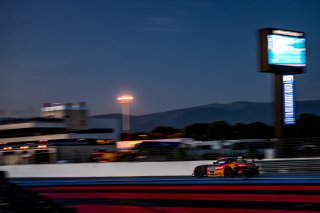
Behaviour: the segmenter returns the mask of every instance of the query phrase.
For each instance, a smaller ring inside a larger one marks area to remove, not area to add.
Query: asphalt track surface
[[[67,208],[72,208],[81,213],[105,212],[138,213],[148,213],[163,212],[169,213],[178,212],[193,213],[222,212],[271,213],[307,213],[320,212],[320,176],[262,176],[258,177],[242,178],[244,177],[226,178],[167,177],[142,177],[120,178],[95,178],[77,179],[73,178],[63,179],[11,179],[10,182],[18,186],[29,189]]]

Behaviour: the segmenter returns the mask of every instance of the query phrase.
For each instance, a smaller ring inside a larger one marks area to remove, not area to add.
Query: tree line
[[[247,139],[269,139],[274,138],[274,126],[269,125],[261,122],[254,122],[249,124],[237,123],[233,125],[225,121],[217,121],[209,123],[198,123],[192,124],[180,129],[178,128],[167,126],[159,126],[148,132],[138,132],[131,134],[131,139],[135,140],[142,139],[165,139],[186,137],[201,141],[218,140]],[[290,125],[283,127],[287,138],[297,138],[320,137],[320,116],[312,114],[301,114],[296,120],[296,125]]]

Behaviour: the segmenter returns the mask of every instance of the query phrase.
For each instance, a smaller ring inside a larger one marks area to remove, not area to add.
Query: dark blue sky
[[[256,29],[268,27],[281,28],[306,32],[308,44],[308,69],[306,74],[296,76],[296,100],[311,100],[320,99],[320,1],[315,0],[149,0],[16,0],[0,0],[0,68],[1,72],[0,85],[0,117],[12,113],[19,115],[38,114],[43,102],[56,102],[63,103],[83,101],[87,102],[92,114],[103,114],[119,112],[121,108],[116,101],[116,97],[123,92],[129,91],[136,97],[130,111],[135,115],[152,113],[213,103],[229,103],[237,101],[248,101],[263,102],[272,101],[272,74],[257,73],[257,48]]]

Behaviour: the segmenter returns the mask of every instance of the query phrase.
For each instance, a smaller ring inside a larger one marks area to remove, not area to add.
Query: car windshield
[[[242,163],[246,163],[246,160],[242,159],[237,159],[237,162]]]
[[[226,161],[224,160],[218,160],[215,164],[221,165],[226,163]]]

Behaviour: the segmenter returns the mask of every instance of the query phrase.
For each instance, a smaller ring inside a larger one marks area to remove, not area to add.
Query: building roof
[[[62,119],[55,119],[49,118],[51,119],[43,118],[29,118],[27,119],[13,119],[5,120],[0,122],[0,131],[3,130],[19,129],[34,128],[66,128],[66,126]]]

